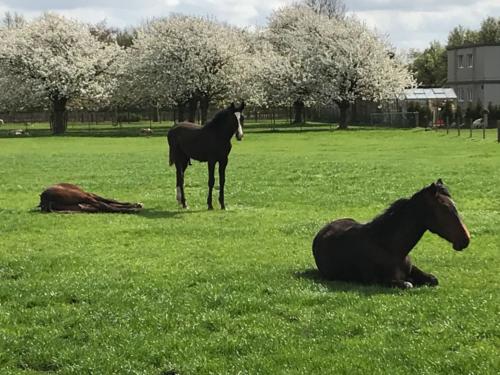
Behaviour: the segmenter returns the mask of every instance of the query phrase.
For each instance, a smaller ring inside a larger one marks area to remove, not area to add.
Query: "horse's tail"
[[[169,166],[172,166],[175,162],[175,151],[176,147],[173,135],[172,134],[170,130],[167,134],[167,138],[169,147]]]

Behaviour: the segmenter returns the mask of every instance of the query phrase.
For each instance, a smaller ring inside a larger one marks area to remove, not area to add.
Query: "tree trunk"
[[[204,124],[206,123],[208,115],[209,102],[209,98],[204,96],[200,98],[200,103],[201,119],[201,123]]]
[[[177,116],[178,122],[182,122],[185,121],[185,107],[184,103],[181,103],[177,105]]]
[[[160,109],[158,103],[154,108],[152,119],[153,122],[161,122],[160,119]]]
[[[304,123],[304,114],[305,106],[302,100],[297,100],[293,103],[294,117],[294,123]]]
[[[54,99],[52,102],[51,127],[53,135],[64,134],[67,128],[67,117],[66,106],[67,100],[65,97],[60,99]]]
[[[339,129],[343,129],[344,130],[348,128],[348,114],[350,105],[348,101],[345,101],[337,103],[339,107],[340,111],[340,120]]]
[[[189,99],[187,103],[188,117],[188,121],[194,123],[196,118],[196,111],[198,102],[198,98],[195,96],[190,99]]]

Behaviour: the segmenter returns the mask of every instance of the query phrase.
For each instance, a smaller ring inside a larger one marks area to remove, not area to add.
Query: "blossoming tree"
[[[295,115],[294,122],[304,122],[304,107],[306,103],[314,104],[317,91],[315,72],[311,70],[310,61],[314,54],[310,40],[317,37],[309,33],[314,26],[319,16],[309,8],[301,6],[292,6],[279,9],[272,14],[264,37],[272,46],[274,53],[269,53],[261,70],[263,73],[261,79],[269,98],[277,105],[293,105]]]
[[[267,89],[286,100],[292,101],[295,109],[295,121],[302,121],[301,109],[305,103],[335,103],[340,109],[340,128],[346,128],[348,109],[356,100],[367,100],[378,101],[395,98],[404,88],[412,85],[414,81],[407,67],[391,53],[388,45],[377,35],[356,19],[347,17],[329,17],[315,12],[307,7],[296,5],[280,9],[272,15],[267,32],[268,38],[276,53],[274,60],[270,59],[265,70],[268,77],[266,83]]]
[[[394,99],[407,87],[414,85],[414,80],[407,66],[396,56],[390,51],[390,47],[377,35],[356,19],[348,18],[341,20],[323,18],[323,22],[318,25],[318,32],[320,36],[316,42],[316,58],[311,60],[311,66],[320,78],[317,85],[320,96],[325,103],[331,102],[336,103],[340,110],[340,129],[347,129],[348,117],[348,111],[351,104],[359,100],[378,102],[389,99]]]
[[[189,114],[187,118],[193,122],[195,110],[199,102],[203,123],[206,119],[209,104],[220,100],[231,99],[241,96],[241,78],[244,73],[247,50],[241,30],[206,18],[177,15],[147,23],[140,31],[134,44],[130,62],[131,69],[137,79],[137,87],[141,89],[144,95],[167,105],[175,105],[178,109],[179,120],[183,120],[183,108],[187,105]]]
[[[111,88],[114,84],[113,72],[114,66],[113,62],[121,52],[119,47],[114,43],[106,43],[98,41],[89,31],[89,26],[54,14],[47,13],[39,18],[20,27],[6,29],[2,30],[2,39],[0,43],[0,61],[2,68],[2,73],[12,78],[4,78],[4,82],[13,81],[22,83],[24,90],[17,89],[15,94],[34,92],[36,97],[40,97],[52,107],[51,127],[54,134],[63,133],[66,129],[66,113],[67,105],[76,100],[91,100],[95,102],[101,102],[106,100]],[[3,87],[0,96],[9,96],[12,92],[10,87]]]

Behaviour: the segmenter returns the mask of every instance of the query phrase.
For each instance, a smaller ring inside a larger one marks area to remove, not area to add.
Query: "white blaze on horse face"
[[[237,119],[238,125],[237,133],[236,136],[238,140],[241,140],[243,137],[243,131],[240,120],[241,116],[241,112],[235,112],[234,114]]]
[[[177,200],[180,205],[181,203],[181,189],[178,185],[176,188],[176,200]]]

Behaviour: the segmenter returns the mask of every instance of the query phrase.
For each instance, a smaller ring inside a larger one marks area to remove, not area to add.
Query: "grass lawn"
[[[175,169],[167,167],[167,149],[165,137],[41,137],[0,139],[0,374],[13,374],[199,374],[497,374],[500,368],[499,272],[500,224],[500,148],[492,132],[486,141],[419,130],[364,130],[303,132],[248,133],[243,142],[234,142],[227,173],[226,192],[227,210],[206,211],[207,166],[196,162],[187,170],[186,191],[190,211],[179,211],[175,198]],[[468,249],[456,253],[448,242],[427,233],[412,252],[415,264],[439,277],[439,287],[399,290],[322,281],[318,277],[311,252],[312,238],[327,221],[344,216],[368,221],[395,200],[411,194],[440,177],[448,185],[473,239]],[[144,202],[145,211],[138,215],[114,215],[42,214],[31,211],[44,187],[62,181],[75,183],[90,191],[123,200]]]

